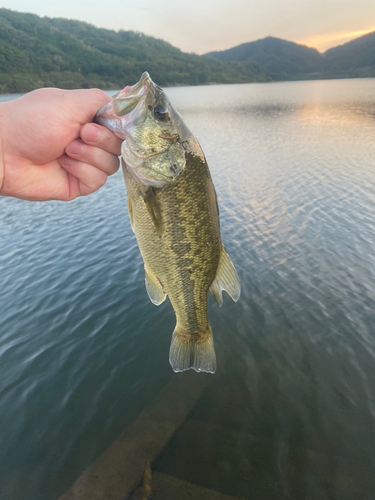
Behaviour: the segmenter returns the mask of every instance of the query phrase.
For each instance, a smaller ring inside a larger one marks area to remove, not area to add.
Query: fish
[[[135,234],[145,268],[145,286],[151,302],[157,306],[163,303],[168,295],[176,317],[176,325],[173,332],[169,355],[169,361],[175,373],[193,369],[198,372],[216,373],[216,357],[212,331],[208,319],[208,290],[212,293],[220,307],[223,302],[222,293],[224,289],[234,301],[238,301],[241,291],[240,282],[235,268],[224,247],[221,237],[217,197],[205,156],[199,143],[163,90],[153,82],[146,71],[135,85],[126,87],[115,95],[111,101],[97,112],[95,121],[111,130],[122,140],[121,160],[127,193],[127,203],[131,226]]]

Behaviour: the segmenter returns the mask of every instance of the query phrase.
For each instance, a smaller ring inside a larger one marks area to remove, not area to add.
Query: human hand
[[[105,127],[91,123],[97,111],[111,99],[108,95],[98,89],[82,90],[64,90],[48,88],[31,92],[17,99],[0,104],[0,135],[1,139],[0,172],[0,195],[9,196],[32,201],[61,200],[67,201],[90,194],[98,189],[106,182],[107,176],[115,173],[119,167],[118,157],[121,151],[121,140]]]

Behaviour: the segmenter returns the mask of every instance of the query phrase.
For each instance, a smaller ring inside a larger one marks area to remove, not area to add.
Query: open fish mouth
[[[131,86],[127,86],[122,90],[113,96],[113,99],[119,99],[122,97],[129,97],[132,95],[136,94],[141,90],[144,85],[149,85],[152,81],[150,76],[148,72],[144,72],[141,77],[140,79],[135,85]]]
[[[149,91],[151,86],[153,83],[148,73],[144,72],[141,77],[139,81],[134,85],[130,87],[127,87],[118,93],[113,97],[112,106],[114,114],[119,117],[125,116],[133,110],[143,98],[145,98]]]
[[[101,108],[96,114],[94,121],[111,129],[120,139],[126,139],[126,125],[131,122],[134,122],[135,114],[131,112],[136,109],[137,120],[144,118],[145,110],[142,113],[142,105],[138,106],[140,102],[145,100],[152,86],[156,87],[151,78],[148,72],[144,72],[139,80],[135,85],[126,87],[113,96],[112,101]]]

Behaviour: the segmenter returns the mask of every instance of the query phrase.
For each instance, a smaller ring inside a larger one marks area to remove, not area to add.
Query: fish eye
[[[169,114],[168,109],[161,105],[159,105],[154,108],[154,115],[157,120],[161,121],[165,121],[169,118]]]

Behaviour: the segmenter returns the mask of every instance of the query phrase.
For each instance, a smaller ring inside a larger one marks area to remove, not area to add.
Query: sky
[[[224,50],[240,44],[272,36],[292,41],[316,48],[321,52],[375,30],[375,0],[172,0],[113,0],[105,2],[101,0],[66,0],[59,2],[48,0],[0,0],[0,7],[50,17],[62,17],[84,21],[103,28],[118,30],[133,30],[162,39],[186,52],[201,54],[216,50]]]

